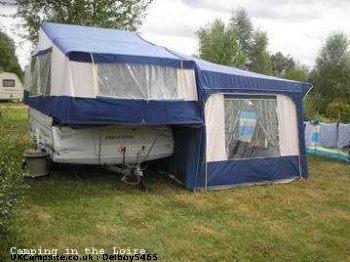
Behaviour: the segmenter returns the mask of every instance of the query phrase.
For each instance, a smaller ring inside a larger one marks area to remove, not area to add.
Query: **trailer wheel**
[[[139,184],[142,191],[148,191],[150,188],[148,184],[145,180],[146,179],[141,179]]]

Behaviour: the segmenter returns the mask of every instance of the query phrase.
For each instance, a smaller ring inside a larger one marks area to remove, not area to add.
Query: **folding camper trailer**
[[[23,97],[23,89],[22,84],[20,80],[16,74],[7,72],[2,72],[4,73],[0,73],[0,100],[21,100]]]
[[[168,156],[172,156],[172,171],[177,179],[185,184],[187,189],[203,189],[262,183],[281,182],[308,178],[303,125],[302,100],[312,84],[277,78],[219,65],[174,52],[146,41],[134,32],[61,24],[43,23],[40,30],[38,47],[32,57],[31,68],[32,79],[25,93],[24,102],[30,106],[30,121],[32,131],[41,147],[49,152],[53,161],[71,163],[107,164],[112,165],[127,163],[136,165],[140,162]]]

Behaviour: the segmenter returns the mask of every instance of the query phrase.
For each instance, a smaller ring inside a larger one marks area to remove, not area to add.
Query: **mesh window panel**
[[[51,68],[51,52],[49,52],[49,53],[38,55],[32,58],[31,67],[31,76],[32,74],[31,84],[29,88],[29,92],[30,96],[38,96],[42,95],[46,96],[50,95],[51,87],[51,78],[50,74]]]
[[[123,98],[152,100],[173,99],[180,99],[178,92],[178,76],[176,68],[147,65],[123,64],[97,64],[98,91],[98,95],[105,96]]]
[[[277,103],[276,98],[272,98],[263,98],[225,99],[224,105],[225,107],[225,142],[228,159],[237,159],[248,158],[267,157],[280,156],[279,134],[277,112]]]

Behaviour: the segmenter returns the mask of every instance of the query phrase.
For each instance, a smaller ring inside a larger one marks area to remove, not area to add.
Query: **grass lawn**
[[[220,191],[198,192],[189,192],[168,179],[159,176],[153,177],[150,181],[153,190],[145,192],[124,185],[118,177],[108,172],[97,169],[88,169],[85,176],[77,180],[67,173],[59,170],[44,179],[26,182],[30,185],[24,191],[24,199],[16,209],[11,227],[12,237],[7,245],[22,248],[56,248],[60,254],[68,247],[77,249],[83,255],[84,248],[93,247],[104,250],[110,254],[113,246],[117,248],[145,249],[147,253],[157,254],[159,261],[330,261],[350,261],[350,165],[320,157],[309,157],[311,180],[286,184],[245,187]],[[27,144],[26,129],[26,108],[7,109],[3,115],[10,121],[15,121],[17,136]]]

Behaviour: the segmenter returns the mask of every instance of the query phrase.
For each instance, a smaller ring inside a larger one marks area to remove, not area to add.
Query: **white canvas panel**
[[[71,92],[72,96],[79,97],[92,98],[96,97],[97,90],[96,92],[95,88],[97,88],[95,85],[95,80],[93,66],[95,66],[91,63],[77,62],[73,61],[69,61],[70,79],[71,88]]]
[[[52,81],[51,84],[51,96],[62,96],[81,97],[92,98],[96,97],[95,93],[94,84],[93,64],[80,62],[70,61],[58,48],[54,46],[52,51],[51,76]]]
[[[31,59],[28,64],[28,65],[25,66],[24,73],[24,80],[23,87],[26,89],[28,89],[32,82],[31,65]]]
[[[207,141],[206,154],[206,158],[207,162],[227,160],[227,157],[225,145],[225,117],[224,98],[224,94],[216,94],[210,96],[206,103],[205,108],[206,136]]]
[[[52,50],[51,73],[51,95],[54,96],[73,96],[74,93],[72,89],[70,77],[69,72],[69,64],[70,62],[68,58],[64,56],[64,54],[55,46],[54,45]]]
[[[179,69],[181,70],[178,70],[178,89],[179,97],[182,98],[187,101],[198,101],[197,89],[196,86],[195,75],[194,70],[183,69]]]
[[[280,146],[281,156],[292,156],[299,155],[299,144],[297,122],[296,108],[294,102],[289,98],[284,96],[278,95],[277,98],[277,113],[279,128]]]
[[[48,48],[52,47],[51,76],[51,91],[50,95],[55,96],[87,97],[96,97],[96,93],[94,88],[94,84],[93,65],[90,63],[83,63],[79,62],[71,61],[55,46],[42,29],[40,29],[39,34],[39,40],[36,52],[37,51],[44,50]]]
[[[36,52],[37,51],[44,50],[49,48],[53,46],[52,42],[46,34],[42,29],[43,28],[40,28],[39,33],[39,38],[37,48]]]

